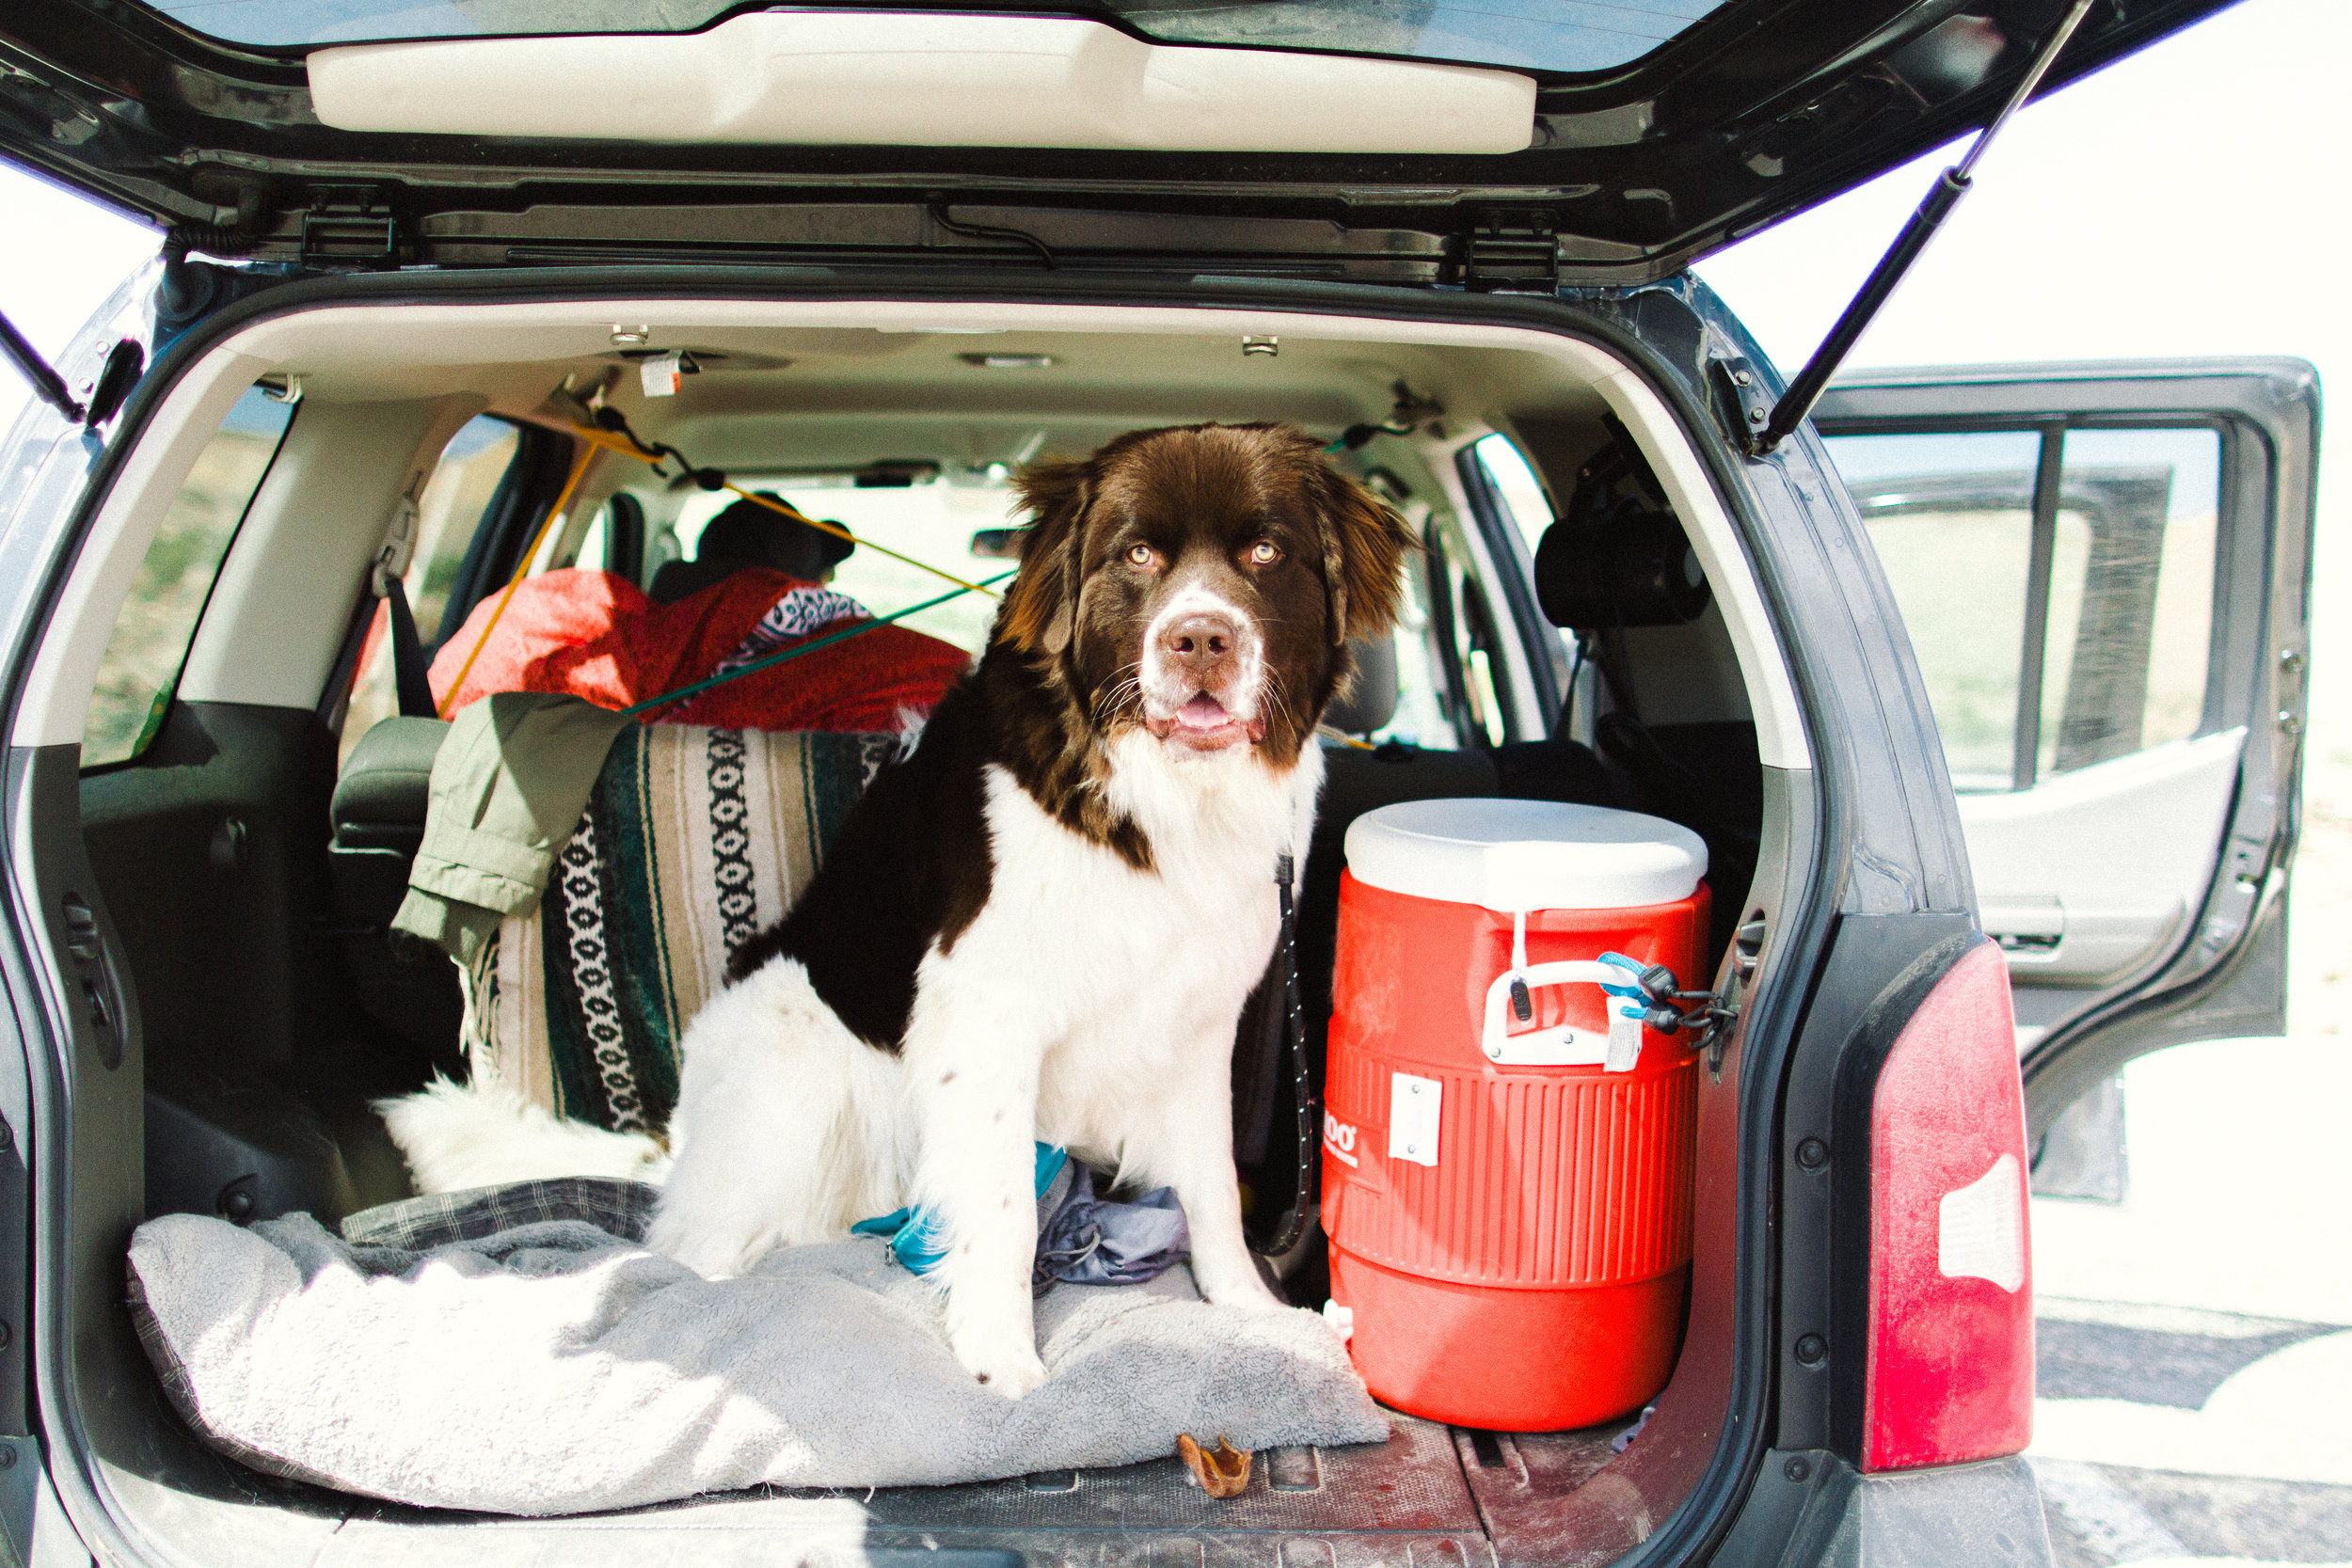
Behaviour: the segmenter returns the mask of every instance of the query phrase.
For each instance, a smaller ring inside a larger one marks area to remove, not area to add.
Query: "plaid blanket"
[[[557,1115],[619,1132],[661,1131],[676,1100],[678,1039],[686,1023],[722,986],[733,950],[783,915],[809,881],[850,809],[902,736],[643,725],[628,728],[615,742],[544,897],[532,915],[506,919],[468,976],[464,1042],[474,1083],[502,1085]]]

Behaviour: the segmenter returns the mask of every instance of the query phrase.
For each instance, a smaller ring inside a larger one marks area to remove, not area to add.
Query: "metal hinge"
[[[301,263],[307,269],[389,267],[398,263],[398,233],[395,216],[388,210],[366,208],[359,210],[311,210],[303,214],[301,234]]]
[[[1480,227],[1462,240],[1458,281],[1467,291],[1552,294],[1557,291],[1560,278],[1559,242],[1549,216],[1536,211],[1491,211],[1481,214]]]
[[[1759,450],[1759,443],[1770,418],[1772,403],[1752,362],[1744,356],[1718,352],[1710,356],[1709,367],[1728,403],[1731,420],[1743,445],[1753,453]]]

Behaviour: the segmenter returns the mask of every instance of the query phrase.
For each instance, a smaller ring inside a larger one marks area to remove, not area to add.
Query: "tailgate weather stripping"
[[[1749,443],[1752,456],[1767,456],[1805,420],[1840,364],[1970,187],[1975,165],[2016,111],[2031,97],[2095,1],[2074,0],[2003,107],[1979,136],[1959,164],[1945,170],[1813,355],[1773,407],[1770,420]]]

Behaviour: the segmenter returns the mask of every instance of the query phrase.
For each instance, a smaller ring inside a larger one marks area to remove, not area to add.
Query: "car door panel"
[[[1963,794],[1958,802],[1979,895],[1981,927],[2002,944],[2016,983],[2090,986],[2115,983],[2163,955],[2212,879],[2219,840],[2239,773],[2246,733],[2243,727],[2095,764],[2026,791]]]
[[[1816,419],[1878,549],[1922,666],[1956,787],[1984,927],[2008,950],[2034,1134],[2077,1096],[2135,1056],[2170,1043],[2284,1028],[2284,894],[2295,837],[2319,401],[2316,372],[2294,359],[1862,372],[1832,387]]]

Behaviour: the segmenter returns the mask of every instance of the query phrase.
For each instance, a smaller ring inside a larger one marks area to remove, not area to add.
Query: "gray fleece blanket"
[[[215,1447],[268,1471],[405,1503],[528,1515],[613,1509],[754,1485],[856,1487],[961,1482],[1165,1457],[1181,1433],[1248,1449],[1380,1440],[1389,1431],[1332,1332],[1310,1311],[1249,1315],[1202,1303],[1184,1267],[1144,1286],[1058,1286],[1037,1303],[1037,1325],[1050,1381],[1017,1402],[977,1386],[946,1349],[936,1291],[869,1239],[785,1250],[746,1278],[715,1282],[580,1219],[551,1219],[422,1250],[351,1243],[299,1213],[246,1228],[194,1214],[164,1216],[138,1227],[129,1255],[133,1306],[145,1342],[177,1406]]]

